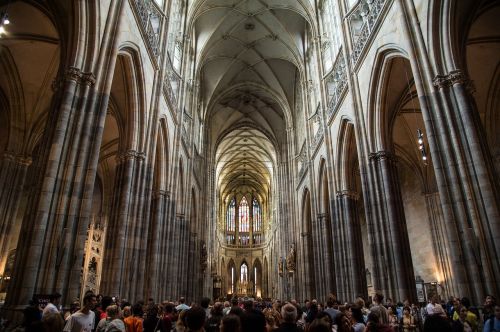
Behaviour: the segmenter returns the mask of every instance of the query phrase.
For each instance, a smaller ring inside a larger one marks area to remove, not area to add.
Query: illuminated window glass
[[[261,211],[260,206],[257,200],[254,197],[253,202],[253,231],[256,232],[261,232],[262,230],[262,222]]]
[[[226,231],[229,232],[234,232],[235,230],[235,208],[236,202],[234,198],[233,198],[229,204],[228,207],[227,211],[226,224]]]
[[[249,232],[249,206],[247,201],[245,197],[243,197],[240,203],[239,210],[239,231],[242,232]]]

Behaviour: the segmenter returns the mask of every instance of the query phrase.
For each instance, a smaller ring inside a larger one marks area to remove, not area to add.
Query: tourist
[[[133,306],[131,311],[132,315],[124,319],[125,324],[126,326],[127,332],[143,332],[143,313],[142,304],[139,302]]]
[[[228,314],[222,319],[220,327],[220,332],[241,332],[241,325],[240,318],[236,315],[232,314]]]
[[[279,326],[276,332],[301,332],[302,330],[298,327],[296,323],[297,319],[297,307],[291,304],[284,304],[286,305],[282,306],[281,312],[282,322]]]
[[[377,292],[374,296],[373,299],[374,305],[370,308],[370,312],[375,314],[378,316],[380,324],[387,325],[389,324],[389,319],[388,315],[387,310],[382,304],[382,302],[384,298],[383,294]]]
[[[62,295],[59,293],[54,293],[49,296],[49,302],[45,307],[42,314],[42,318],[50,313],[59,314],[59,308],[60,302]]]
[[[407,306],[403,308],[403,316],[401,321],[402,323],[402,328],[403,332],[415,332],[416,330],[416,326],[414,317],[411,315],[411,311],[410,307]]]
[[[176,310],[179,312],[180,312],[184,310],[190,309],[190,307],[189,306],[185,304],[185,299],[184,297],[180,297],[179,300],[179,305],[176,306]]]
[[[205,330],[208,332],[218,332],[220,328],[221,321],[224,315],[223,312],[223,306],[221,302],[216,302],[212,308],[210,314],[210,316],[207,321],[205,325]]]
[[[189,332],[203,332],[206,319],[206,314],[205,309],[199,306],[193,306],[193,307],[186,311],[185,322]]]
[[[90,332],[94,330],[95,322],[95,314],[92,310],[95,306],[97,302],[96,297],[93,293],[87,293],[83,299],[83,306],[81,309],[70,316],[66,323],[63,332]]]
[[[161,318],[159,316],[159,309],[157,305],[155,304],[151,304],[151,302],[149,302],[146,312],[146,317],[143,321],[143,331],[145,332],[149,332],[164,331]]]
[[[500,305],[496,304],[494,308],[494,316],[485,321],[484,325],[483,332],[492,332],[496,331],[496,332],[500,331]]]
[[[363,313],[361,307],[355,305],[350,308],[351,314],[351,321],[353,326],[354,332],[364,332],[365,328],[365,325]]]

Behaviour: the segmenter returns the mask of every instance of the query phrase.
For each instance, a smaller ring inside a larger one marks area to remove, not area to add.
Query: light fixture
[[[427,161],[426,149],[425,148],[422,130],[418,128],[417,131],[417,139],[419,147],[420,152],[421,150],[422,160],[423,160],[425,165],[427,165],[426,161]]]
[[[7,13],[5,12],[1,13],[0,14],[0,38],[1,36],[6,34],[5,26],[10,24],[10,21]]]

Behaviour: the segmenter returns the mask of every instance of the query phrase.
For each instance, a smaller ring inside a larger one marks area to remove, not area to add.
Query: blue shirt
[[[494,317],[486,321],[486,322],[484,325],[483,332],[491,332],[495,331],[496,332],[500,332],[500,320]],[[494,319],[493,329],[491,329],[491,319]]]

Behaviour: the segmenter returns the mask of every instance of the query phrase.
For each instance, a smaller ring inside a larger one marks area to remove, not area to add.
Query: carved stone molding
[[[450,87],[454,85],[460,84],[465,86],[469,93],[473,94],[475,91],[475,87],[473,81],[468,78],[467,74],[463,70],[459,69],[455,69],[444,75],[437,75],[433,80],[433,84],[436,88],[441,89]]]
[[[369,154],[369,160],[377,162],[383,160],[388,160],[393,162],[397,162],[397,158],[396,157],[392,152],[388,151],[376,151],[378,152],[373,152]]]
[[[92,72],[85,72],[87,73],[82,73],[81,80],[82,84],[84,84],[88,86],[91,86],[95,85],[96,81],[96,79]]]
[[[82,73],[80,69],[75,67],[69,67],[66,72],[65,75],[65,79],[68,80],[72,80],[76,82],[77,83],[79,83],[82,76]]]
[[[143,161],[145,158],[145,153],[143,152],[139,152],[135,150],[127,150],[122,152],[117,155],[116,160],[118,163],[125,162],[123,161],[135,159],[139,161]]]
[[[5,159],[3,160],[8,160],[22,166],[27,166],[31,165],[32,161],[32,159],[30,156],[18,155],[15,154],[7,151],[8,152],[4,152],[3,158]]]
[[[350,190],[341,190],[336,192],[336,196],[340,198],[345,197],[351,198],[352,199],[357,200],[359,199],[359,195],[357,192]]]

